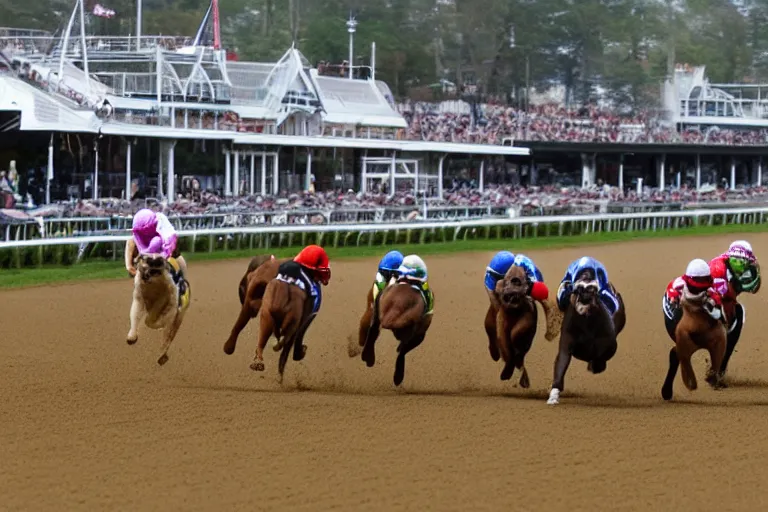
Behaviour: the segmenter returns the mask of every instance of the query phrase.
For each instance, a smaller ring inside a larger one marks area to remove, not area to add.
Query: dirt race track
[[[268,349],[264,375],[248,369],[255,347],[255,323],[248,325],[233,357],[221,350],[239,308],[236,286],[248,262],[196,263],[189,269],[194,301],[164,367],[158,367],[159,333],[141,329],[138,345],[126,345],[131,281],[123,280],[1,292],[0,510],[501,510],[767,510],[768,368],[766,294],[746,297],[747,322],[730,370],[731,388],[714,392],[703,382],[704,352],[695,359],[700,389],[690,394],[677,378],[673,403],[663,403],[660,394],[670,343],[664,331],[660,306],[664,287],[693,257],[713,257],[739,235],[696,239],[650,241],[529,253],[542,269],[551,289],[555,289],[568,263],[585,252],[602,260],[627,303],[628,321],[616,355],[603,375],[588,374],[585,363],[573,361],[560,407],[545,405],[557,345],[543,339],[543,321],[527,362],[532,386],[526,391],[499,380],[501,364],[491,361],[482,324],[487,303],[481,280],[491,252],[427,258],[437,303],[434,321],[425,343],[408,357],[402,390],[392,387],[395,342],[390,333],[381,335],[375,368],[347,356],[347,337],[355,332],[376,261],[337,261],[321,313],[306,337],[309,352],[303,363],[288,362],[284,386],[277,384],[277,354]],[[750,235],[757,256],[768,259],[768,235]]]

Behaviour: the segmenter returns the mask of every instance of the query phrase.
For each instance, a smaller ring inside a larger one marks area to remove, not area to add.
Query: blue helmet
[[[394,271],[398,270],[402,263],[404,258],[403,254],[398,251],[394,250],[387,253],[382,259],[379,264],[379,269],[385,270]]]

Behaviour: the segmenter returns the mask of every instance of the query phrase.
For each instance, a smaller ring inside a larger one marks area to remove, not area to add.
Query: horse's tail
[[[545,339],[552,341],[558,337],[562,328],[563,316],[554,300],[547,299],[540,302],[544,310],[547,327],[545,335]]]

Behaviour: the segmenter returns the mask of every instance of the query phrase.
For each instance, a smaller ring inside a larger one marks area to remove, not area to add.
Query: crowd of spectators
[[[489,185],[481,191],[469,182],[456,182],[453,187],[444,191],[443,197],[424,200],[411,191],[401,190],[392,195],[373,192],[363,193],[341,190],[312,193],[286,193],[275,197],[258,195],[235,198],[224,198],[209,192],[194,198],[181,198],[170,205],[153,199],[128,201],[118,199],[82,200],[58,203],[28,210],[27,215],[34,217],[101,217],[132,214],[139,209],[148,205],[157,207],[173,215],[193,215],[217,213],[319,213],[328,217],[334,212],[361,210],[373,211],[380,209],[406,212],[423,209],[425,202],[428,208],[516,208],[522,211],[545,208],[561,211],[578,211],[580,207],[592,207],[600,205],[655,205],[739,202],[763,202],[768,200],[768,187],[755,187],[738,189],[734,191],[713,187],[704,192],[684,187],[664,192],[646,187],[640,195],[635,191],[623,194],[615,187],[600,185],[586,189],[554,186],[528,187],[505,185]]]
[[[593,106],[570,109],[551,104],[533,106],[528,109],[519,109],[507,106],[490,104],[475,105],[474,113],[467,103],[451,102],[456,108],[448,108],[444,105],[428,103],[401,103],[396,106],[407,122],[406,137],[413,140],[490,144],[500,144],[508,140],[572,142],[625,143],[756,145],[768,145],[768,130],[732,129],[713,127],[703,130],[689,128],[679,132],[672,126],[647,113],[624,116]]]

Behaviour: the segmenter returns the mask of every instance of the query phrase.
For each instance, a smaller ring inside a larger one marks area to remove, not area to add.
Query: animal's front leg
[[[564,381],[566,372],[571,361],[572,356],[569,349],[569,343],[565,340],[563,335],[561,335],[560,348],[554,366],[554,376],[552,388],[549,395],[548,404],[553,405],[559,404],[560,393],[564,390]]]
[[[158,364],[162,366],[167,362],[169,358],[167,354],[171,343],[175,338],[181,323],[184,313],[182,312],[177,313],[170,326],[165,329],[161,356],[158,360]]]
[[[126,340],[129,345],[133,345],[137,342],[138,338],[137,328],[140,321],[140,317],[143,309],[139,299],[136,297],[134,297],[131,307],[130,314],[130,329],[128,334]]]
[[[492,302],[489,306],[484,323],[484,327],[488,338],[490,355],[493,361],[499,361],[500,355],[497,341],[496,328],[496,319],[497,311]]]
[[[260,308],[261,300],[255,301],[245,300],[244,304],[241,306],[241,310],[228,338],[224,345],[223,349],[226,354],[230,355],[234,353],[239,335],[251,319],[257,315]],[[253,304],[257,302],[259,304]]]

